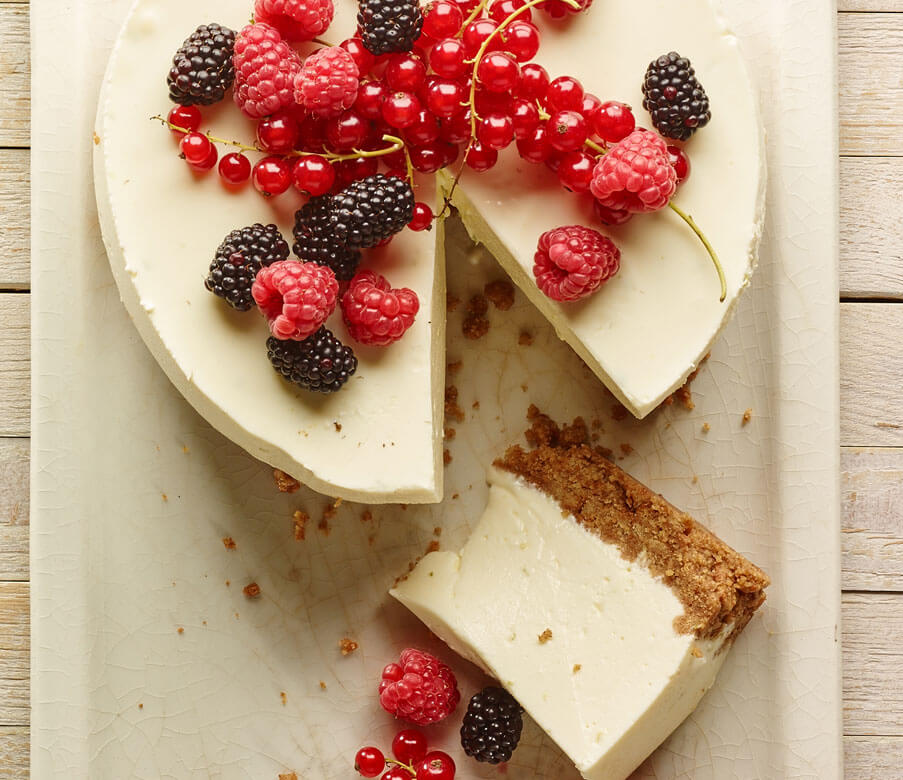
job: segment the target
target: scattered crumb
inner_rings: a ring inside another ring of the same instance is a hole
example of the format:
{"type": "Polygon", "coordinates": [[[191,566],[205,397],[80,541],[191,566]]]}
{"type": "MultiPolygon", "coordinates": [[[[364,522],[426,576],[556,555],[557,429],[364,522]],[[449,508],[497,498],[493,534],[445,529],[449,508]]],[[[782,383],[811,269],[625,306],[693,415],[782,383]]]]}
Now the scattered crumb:
{"type": "Polygon", "coordinates": [[[591,421],[590,425],[593,430],[604,430],[602,422],[600,418],[596,417],[591,421]]]}
{"type": "Polygon", "coordinates": [[[742,419],[742,426],[746,426],[751,420],[752,416],[752,409],[748,408],[744,413],[742,419]]]}
{"type": "Polygon", "coordinates": [[[238,548],[236,543],[232,537],[224,537],[222,540],[224,547],[228,550],[233,551],[238,548]]]}
{"type": "Polygon", "coordinates": [[[408,507],[408,505],[406,504],[399,504],[400,509],[403,511],[407,511],[408,507]]]}
{"type": "Polygon", "coordinates": [[[179,626],[177,629],[177,633],[180,635],[184,634],[185,629],[184,628],[184,627],[179,626]]]}
{"type": "Polygon", "coordinates": [[[372,547],[374,545],[375,541],[375,535],[370,535],[368,538],[368,545],[372,547]]]}
{"type": "Polygon", "coordinates": [[[239,612],[236,611],[234,614],[235,619],[239,619],[240,615],[239,616],[239,612]]]}
{"type": "Polygon", "coordinates": [[[288,493],[295,493],[300,487],[300,483],[289,475],[279,469],[274,469],[273,472],[274,481],[279,492],[288,493]]]}
{"type": "Polygon", "coordinates": [[[611,460],[613,455],[613,451],[609,448],[602,446],[597,446],[594,450],[605,458],[611,460]]]}
{"type": "Polygon", "coordinates": [[[361,518],[361,522],[368,522],[373,520],[373,515],[371,510],[367,509],[362,512],[361,518]]]}
{"type": "Polygon", "coordinates": [[[166,493],[161,493],[162,500],[165,502],[168,502],[168,497],[166,493]]]}
{"type": "Polygon", "coordinates": [[[295,540],[302,541],[305,539],[306,531],[306,526],[310,518],[308,514],[301,510],[296,510],[293,515],[293,532],[295,540]]]}
{"type": "Polygon", "coordinates": [[[694,484],[694,485],[698,483],[698,476],[696,475],[694,475],[692,479],[692,484],[694,484]]]}
{"type": "Polygon", "coordinates": [[[480,402],[476,399],[472,404],[472,409],[477,411],[480,407],[480,402]]]}
{"type": "Polygon", "coordinates": [[[449,450],[444,448],[443,455],[443,461],[444,465],[448,465],[452,462],[453,458],[449,450]]]}
{"type": "Polygon", "coordinates": [[[702,426],[702,432],[704,433],[708,433],[711,429],[711,425],[707,422],[705,422],[702,426]]]}
{"type": "Polygon", "coordinates": [[[324,534],[325,536],[329,536],[331,529],[327,518],[325,515],[321,519],[318,524],[318,530],[324,534]]]}
{"type": "Polygon", "coordinates": [[[203,626],[207,626],[207,620],[203,620],[202,623],[203,626]]]}
{"type": "Polygon", "coordinates": [[[459,298],[447,292],[446,301],[446,307],[448,312],[453,312],[457,309],[461,302],[459,298]]]}
{"type": "Polygon", "coordinates": [[[190,452],[190,450],[188,446],[187,445],[183,445],[182,448],[183,453],[185,454],[189,454],[190,452]]]}
{"type": "Polygon", "coordinates": [[[553,635],[551,629],[547,628],[538,636],[538,640],[540,644],[545,644],[551,640],[553,635]]]}
{"type": "Polygon", "coordinates": [[[629,413],[627,409],[621,403],[616,403],[612,408],[611,414],[613,418],[617,421],[622,421],[627,417],[629,413]]]}
{"type": "Polygon", "coordinates": [[[447,425],[444,430],[444,438],[448,441],[453,440],[456,436],[456,429],[447,425]]]}
{"type": "Polygon", "coordinates": [[[227,579],[226,581],[225,579],[225,585],[228,587],[232,586],[231,585],[231,581],[227,579]]]}
{"type": "Polygon", "coordinates": [[[141,710],[145,707],[144,706],[143,703],[138,703],[138,709],[141,710]]]}
{"type": "Polygon", "coordinates": [[[579,664],[574,664],[572,671],[575,674],[581,671],[583,665],[579,664]]]}
{"type": "Polygon", "coordinates": [[[298,775],[294,772],[290,772],[288,773],[281,774],[278,776],[278,780],[298,780],[298,775]]]}
{"type": "Polygon", "coordinates": [[[101,139],[99,135],[95,132],[93,135],[93,141],[95,145],[99,145],[101,143],[101,139]]]}
{"type": "Polygon", "coordinates": [[[703,653],[702,652],[698,647],[694,646],[691,649],[691,653],[695,658],[699,659],[703,657],[703,653]]]}
{"type": "Polygon", "coordinates": [[[440,548],[440,544],[438,540],[432,540],[429,544],[427,548],[427,553],[437,552],[440,548]]]}
{"type": "Polygon", "coordinates": [[[462,361],[455,361],[447,364],[447,371],[448,375],[452,376],[457,374],[460,370],[462,366],[462,361]]]}
{"type": "Polygon", "coordinates": [[[483,295],[474,295],[468,303],[467,309],[468,313],[462,324],[462,332],[465,337],[471,340],[478,340],[488,333],[490,325],[489,320],[485,317],[488,310],[488,301],[483,295]]]}
{"type": "Polygon", "coordinates": [[[287,702],[287,696],[286,692],[282,691],[281,690],[280,695],[281,702],[283,706],[286,706],[287,702]]]}
{"type": "Polygon", "coordinates": [[[334,421],[334,425],[336,432],[341,432],[342,430],[342,424],[336,421],[335,423],[334,421]]]}
{"type": "Polygon", "coordinates": [[[450,385],[446,387],[445,398],[445,415],[447,419],[452,419],[462,423],[465,418],[464,413],[458,403],[458,388],[454,385],[450,385]]]}
{"type": "Polygon", "coordinates": [[[532,334],[527,331],[521,331],[518,340],[518,344],[521,346],[531,346],[534,342],[534,338],[532,334]]]}
{"type": "Polygon", "coordinates": [[[497,280],[489,283],[485,286],[484,291],[485,295],[499,311],[508,311],[513,306],[515,298],[515,293],[514,288],[510,281],[506,280],[497,280]]]}
{"type": "Polygon", "coordinates": [[[619,445],[624,456],[629,456],[634,452],[634,448],[628,443],[623,443],[619,445]]]}
{"type": "Polygon", "coordinates": [[[347,656],[355,652],[359,647],[358,643],[348,638],[344,638],[339,641],[339,646],[342,656],[347,656]]]}
{"type": "Polygon", "coordinates": [[[522,391],[525,393],[528,391],[528,386],[526,383],[522,383],[520,386],[522,391]]]}
{"type": "Polygon", "coordinates": [[[460,495],[459,493],[454,493],[451,498],[453,499],[451,500],[455,500],[459,499],[460,495]]]}
{"type": "Polygon", "coordinates": [[[433,532],[434,536],[439,537],[441,537],[442,533],[442,528],[437,526],[438,527],[434,527],[433,532]]]}
{"type": "Polygon", "coordinates": [[[319,685],[322,691],[327,689],[327,686],[325,682],[320,680],[319,685]]]}
{"type": "Polygon", "coordinates": [[[253,599],[257,598],[261,595],[261,591],[260,587],[256,582],[252,582],[243,588],[243,592],[245,596],[249,599],[253,599]]]}

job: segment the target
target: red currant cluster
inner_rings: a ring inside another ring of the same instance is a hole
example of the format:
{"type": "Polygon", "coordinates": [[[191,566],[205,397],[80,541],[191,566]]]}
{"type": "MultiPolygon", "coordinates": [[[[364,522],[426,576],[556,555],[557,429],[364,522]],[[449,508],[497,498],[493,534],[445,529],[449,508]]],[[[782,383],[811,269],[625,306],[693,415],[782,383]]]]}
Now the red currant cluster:
{"type": "Polygon", "coordinates": [[[429,751],[427,738],[421,731],[413,729],[403,729],[396,734],[392,743],[392,754],[395,758],[387,758],[379,748],[371,746],[361,748],[355,756],[355,768],[363,777],[370,778],[381,777],[381,780],[453,780],[456,773],[456,767],[453,760],[447,753],[437,750],[429,751]]]}

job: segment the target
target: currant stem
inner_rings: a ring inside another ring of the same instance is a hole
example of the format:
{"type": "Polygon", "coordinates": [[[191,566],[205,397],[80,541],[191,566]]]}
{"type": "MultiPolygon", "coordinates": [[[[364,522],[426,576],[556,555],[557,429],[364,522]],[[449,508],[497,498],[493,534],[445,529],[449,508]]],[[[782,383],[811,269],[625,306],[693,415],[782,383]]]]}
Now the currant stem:
{"type": "Polygon", "coordinates": [[[465,29],[482,14],[488,3],[488,0],[482,0],[473,10],[463,23],[456,37],[462,36],[465,29]]]}
{"type": "Polygon", "coordinates": [[[668,206],[690,227],[700,240],[706,249],[714,264],[718,275],[721,288],[720,302],[724,302],[727,294],[727,288],[724,270],[718,255],[705,235],[698,226],[692,217],[686,213],[672,201],[668,206]]]}
{"type": "Polygon", "coordinates": [[[405,769],[407,771],[414,777],[416,776],[416,771],[413,766],[404,763],[396,759],[387,757],[385,760],[387,765],[390,764],[398,766],[405,769]]]}

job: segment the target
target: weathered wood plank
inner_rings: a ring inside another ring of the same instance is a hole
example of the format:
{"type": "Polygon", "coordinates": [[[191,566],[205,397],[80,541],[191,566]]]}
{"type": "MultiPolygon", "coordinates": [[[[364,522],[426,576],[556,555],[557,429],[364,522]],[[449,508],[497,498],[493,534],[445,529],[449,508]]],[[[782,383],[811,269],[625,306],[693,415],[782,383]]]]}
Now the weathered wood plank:
{"type": "Polygon", "coordinates": [[[0,727],[0,765],[3,769],[3,777],[7,780],[27,780],[29,776],[29,731],[27,727],[21,726],[17,727],[0,727]]]}
{"type": "Polygon", "coordinates": [[[841,13],[848,12],[903,12],[899,4],[899,0],[838,0],[838,9],[841,13]]]}
{"type": "Polygon", "coordinates": [[[0,581],[27,581],[29,577],[28,547],[29,543],[29,439],[0,439],[0,581]]]}
{"type": "Polygon", "coordinates": [[[0,724],[7,726],[27,726],[29,722],[30,705],[29,698],[29,592],[27,583],[0,583],[0,692],[0,724]]]}
{"type": "Polygon", "coordinates": [[[30,294],[0,293],[0,436],[27,436],[29,432],[30,397],[29,317],[30,294]]]}
{"type": "Polygon", "coordinates": [[[17,290],[26,289],[30,286],[29,271],[30,170],[28,150],[22,149],[0,150],[0,213],[2,217],[0,224],[0,290],[17,290]]]}
{"type": "Polygon", "coordinates": [[[28,147],[30,141],[30,52],[29,9],[27,3],[5,3],[0,6],[0,146],[28,147]]]}
{"type": "Polygon", "coordinates": [[[845,737],[844,742],[845,774],[846,780],[899,780],[903,761],[903,737],[845,737]]]}

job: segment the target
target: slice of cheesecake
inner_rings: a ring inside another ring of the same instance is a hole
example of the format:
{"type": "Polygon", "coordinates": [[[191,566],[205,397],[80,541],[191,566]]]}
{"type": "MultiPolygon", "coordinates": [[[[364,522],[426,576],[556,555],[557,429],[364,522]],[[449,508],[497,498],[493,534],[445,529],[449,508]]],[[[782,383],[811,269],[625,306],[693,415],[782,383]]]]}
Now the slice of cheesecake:
{"type": "Polygon", "coordinates": [[[499,680],[590,780],[620,780],[627,777],[694,709],[713,682],[731,644],[763,602],[767,576],[700,525],[585,444],[585,427],[579,424],[561,431],[541,415],[533,430],[534,451],[513,447],[490,470],[490,502],[462,551],[429,553],[392,593],[449,646],[499,680]]]}

